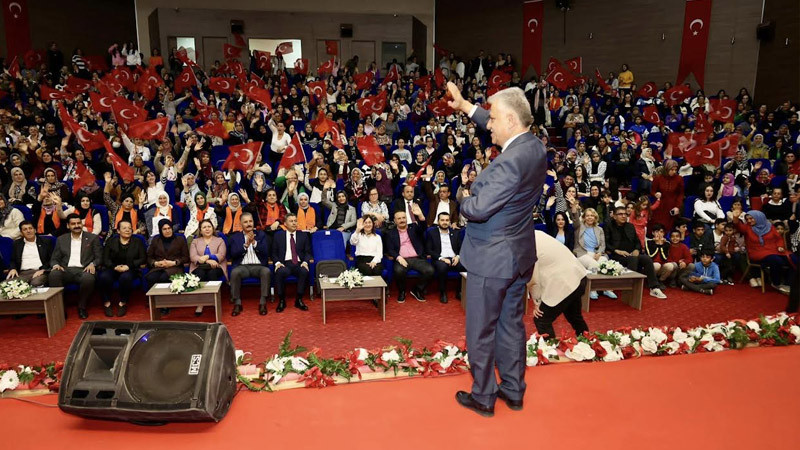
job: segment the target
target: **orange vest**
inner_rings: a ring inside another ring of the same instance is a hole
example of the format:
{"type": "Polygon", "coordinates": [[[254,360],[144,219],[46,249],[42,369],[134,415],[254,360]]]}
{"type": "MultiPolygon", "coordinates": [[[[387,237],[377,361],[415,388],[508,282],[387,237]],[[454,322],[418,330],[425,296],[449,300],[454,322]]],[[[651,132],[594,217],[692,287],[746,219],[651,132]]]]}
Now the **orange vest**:
{"type": "Polygon", "coordinates": [[[316,219],[315,212],[314,208],[310,207],[305,211],[301,208],[298,208],[297,217],[298,224],[297,226],[298,230],[307,231],[316,226],[316,219]]]}

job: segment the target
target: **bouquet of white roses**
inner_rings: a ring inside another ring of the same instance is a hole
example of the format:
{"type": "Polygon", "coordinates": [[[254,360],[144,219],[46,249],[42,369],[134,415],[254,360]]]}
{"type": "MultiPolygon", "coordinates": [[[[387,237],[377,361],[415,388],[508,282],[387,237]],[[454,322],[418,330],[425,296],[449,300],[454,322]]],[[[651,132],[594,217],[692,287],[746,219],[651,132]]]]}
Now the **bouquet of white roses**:
{"type": "Polygon", "coordinates": [[[608,260],[600,262],[597,269],[597,273],[602,275],[611,276],[619,276],[623,274],[626,268],[618,262],[614,260],[608,260]]]}
{"type": "Polygon", "coordinates": [[[364,282],[363,275],[356,269],[351,269],[343,272],[335,279],[333,281],[341,286],[346,288],[351,289],[355,287],[362,286],[364,282]]]}
{"type": "Polygon", "coordinates": [[[200,288],[200,279],[196,275],[189,273],[181,273],[170,276],[170,280],[171,282],[169,288],[172,293],[179,294],[185,292],[191,292],[200,288]]]}
{"type": "Polygon", "coordinates": [[[27,282],[19,278],[0,282],[0,295],[4,299],[22,299],[28,297],[32,292],[32,286],[27,282]]]}

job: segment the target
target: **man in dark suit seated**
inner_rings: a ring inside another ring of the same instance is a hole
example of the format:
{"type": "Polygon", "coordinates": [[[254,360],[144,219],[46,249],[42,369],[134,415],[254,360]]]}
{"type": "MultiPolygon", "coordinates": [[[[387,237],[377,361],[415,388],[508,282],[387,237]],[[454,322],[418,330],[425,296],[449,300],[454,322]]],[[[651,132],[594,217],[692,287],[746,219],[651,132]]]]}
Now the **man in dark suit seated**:
{"type": "Polygon", "coordinates": [[[256,277],[260,278],[261,292],[259,307],[259,315],[267,315],[266,302],[270,292],[270,271],[268,267],[270,247],[266,234],[261,230],[256,230],[254,226],[254,219],[252,214],[246,212],[241,214],[240,219],[243,231],[232,234],[229,241],[230,255],[233,267],[230,278],[231,296],[234,305],[232,316],[237,316],[242,312],[241,291],[241,284],[243,278],[256,277]]]}
{"type": "Polygon", "coordinates": [[[398,291],[398,303],[404,303],[406,290],[406,276],[409,269],[416,270],[420,275],[417,287],[411,290],[411,295],[419,301],[424,302],[424,289],[428,281],[434,275],[434,269],[425,259],[423,236],[423,229],[424,223],[414,224],[408,224],[405,211],[399,210],[394,213],[396,228],[388,231],[386,235],[386,254],[394,260],[393,269],[393,275],[396,280],[398,291]]]}
{"type": "Polygon", "coordinates": [[[432,181],[423,181],[423,189],[430,202],[427,224],[429,227],[435,225],[438,221],[439,213],[447,213],[449,218],[449,222],[453,224],[458,224],[458,212],[456,200],[450,198],[451,191],[449,185],[444,183],[439,186],[438,190],[434,195],[434,186],[432,181]]]}
{"type": "Polygon", "coordinates": [[[641,242],[636,234],[634,226],[627,221],[627,215],[625,206],[621,206],[614,209],[614,220],[605,227],[605,234],[606,250],[610,258],[619,262],[624,266],[633,271],[642,271],[647,277],[648,285],[651,296],[662,299],[666,299],[666,295],[660,289],[661,285],[656,275],[653,260],[647,255],[642,253],[641,242]]]}
{"type": "Polygon", "coordinates": [[[68,216],[68,229],[71,231],[58,237],[51,259],[51,265],[52,269],[49,275],[49,282],[51,287],[62,287],[66,283],[76,283],[80,284],[79,293],[78,315],[82,319],[88,318],[87,306],[89,298],[93,292],[95,284],[96,269],[102,262],[102,247],[97,236],[91,233],[84,232],[81,217],[74,213],[68,216]]]}
{"type": "Polygon", "coordinates": [[[12,257],[9,263],[10,269],[6,279],[20,278],[32,285],[36,287],[43,286],[47,283],[47,271],[49,270],[52,251],[50,241],[42,238],[36,234],[36,230],[32,222],[25,220],[19,226],[22,236],[14,241],[12,251],[12,257]]]}
{"type": "MultiPolygon", "coordinates": [[[[447,276],[450,271],[459,272],[464,272],[467,270],[461,265],[459,254],[461,247],[460,232],[450,228],[450,214],[443,212],[438,214],[438,226],[430,228],[426,231],[426,237],[425,241],[427,254],[431,257],[435,274],[439,282],[440,299],[441,303],[448,303],[448,299],[446,293],[446,286],[447,276]]],[[[460,291],[457,296],[460,298],[460,291]]]]}
{"type": "Polygon", "coordinates": [[[392,204],[392,218],[396,212],[401,211],[405,212],[407,221],[407,223],[425,223],[426,219],[419,204],[414,198],[414,187],[409,185],[404,185],[401,198],[395,200],[392,204]]]}
{"type": "Polygon", "coordinates": [[[279,298],[279,302],[276,311],[280,313],[285,309],[285,284],[287,276],[294,275],[297,279],[297,289],[295,307],[304,311],[309,310],[302,300],[304,291],[308,288],[309,266],[312,257],[310,238],[308,234],[297,230],[297,216],[291,213],[286,215],[284,225],[286,229],[277,231],[273,238],[273,254],[272,258],[275,263],[276,289],[279,298]]]}

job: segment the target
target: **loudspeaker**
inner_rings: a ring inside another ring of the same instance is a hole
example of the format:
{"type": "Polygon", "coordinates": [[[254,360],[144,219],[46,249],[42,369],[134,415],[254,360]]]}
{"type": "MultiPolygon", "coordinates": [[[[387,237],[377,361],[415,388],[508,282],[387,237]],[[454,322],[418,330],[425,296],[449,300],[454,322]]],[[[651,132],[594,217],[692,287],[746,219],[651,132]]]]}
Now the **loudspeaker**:
{"type": "Polygon", "coordinates": [[[75,337],[66,358],[59,395],[59,408],[65,412],[89,418],[126,421],[145,424],[176,422],[220,421],[227,413],[236,390],[236,366],[234,346],[226,327],[220,323],[149,322],[96,321],[83,323],[75,337]]]}
{"type": "Polygon", "coordinates": [[[352,38],[353,36],[353,25],[351,24],[341,24],[340,27],[340,37],[343,38],[352,38]]]}
{"type": "Polygon", "coordinates": [[[758,40],[769,41],[773,39],[775,34],[775,24],[772,20],[768,20],[757,25],[756,36],[758,40]]]}
{"type": "Polygon", "coordinates": [[[244,22],[241,20],[231,20],[230,24],[231,34],[244,34],[244,22]]]}

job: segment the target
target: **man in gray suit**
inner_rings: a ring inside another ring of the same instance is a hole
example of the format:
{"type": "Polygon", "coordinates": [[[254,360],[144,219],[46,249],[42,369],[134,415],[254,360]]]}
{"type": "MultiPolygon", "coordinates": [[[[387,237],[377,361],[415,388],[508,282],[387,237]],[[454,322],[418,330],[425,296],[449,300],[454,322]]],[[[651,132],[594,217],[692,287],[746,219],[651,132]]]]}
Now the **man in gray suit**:
{"type": "Polygon", "coordinates": [[[58,237],[51,259],[52,268],[49,277],[49,285],[53,287],[60,287],[67,283],[76,283],[80,285],[79,294],[78,315],[82,320],[88,317],[87,308],[88,300],[93,292],[95,283],[95,273],[102,260],[102,247],[97,236],[82,230],[82,223],[79,215],[74,213],[67,216],[69,232],[58,237]]]}
{"type": "Polygon", "coordinates": [[[546,151],[543,143],[529,131],[533,121],[529,104],[520,88],[511,88],[500,91],[489,99],[492,108],[488,111],[465,100],[454,83],[448,83],[451,107],[468,114],[478,126],[491,131],[493,144],[501,148],[501,154],[477,177],[461,203],[461,214],[469,220],[460,253],[461,262],[467,270],[466,333],[471,371],[474,379],[471,393],[460,391],[455,395],[459,404],[487,417],[493,416],[495,399],[499,397],[513,410],[521,410],[525,387],[525,329],[523,320],[526,285],[531,279],[536,257],[533,210],[541,195],[546,173],[546,151]],[[502,380],[498,387],[495,375],[495,364],[502,380]]]}

